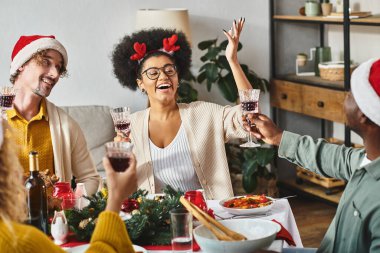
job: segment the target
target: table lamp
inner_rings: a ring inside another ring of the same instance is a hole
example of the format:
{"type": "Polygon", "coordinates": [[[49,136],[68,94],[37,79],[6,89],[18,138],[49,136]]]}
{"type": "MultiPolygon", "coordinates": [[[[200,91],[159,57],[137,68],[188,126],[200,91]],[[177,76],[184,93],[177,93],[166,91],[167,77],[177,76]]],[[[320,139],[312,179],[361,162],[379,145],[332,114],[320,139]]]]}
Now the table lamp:
{"type": "Polygon", "coordinates": [[[188,9],[182,9],[170,8],[168,9],[141,9],[137,11],[136,20],[136,30],[146,29],[153,28],[166,28],[175,29],[181,31],[185,34],[188,41],[191,46],[191,33],[189,23],[188,9]]]}

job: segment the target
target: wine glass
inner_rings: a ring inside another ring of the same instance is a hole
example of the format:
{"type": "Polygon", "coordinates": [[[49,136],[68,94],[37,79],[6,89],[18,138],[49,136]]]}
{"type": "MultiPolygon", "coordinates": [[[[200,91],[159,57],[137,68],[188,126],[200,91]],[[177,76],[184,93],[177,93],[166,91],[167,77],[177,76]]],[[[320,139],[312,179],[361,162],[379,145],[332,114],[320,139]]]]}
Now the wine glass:
{"type": "MultiPolygon", "coordinates": [[[[247,115],[249,113],[258,113],[258,106],[260,91],[259,89],[248,89],[246,90],[239,90],[239,96],[241,104],[243,115],[247,115]]],[[[240,147],[254,148],[257,147],[261,146],[261,145],[252,141],[251,133],[249,133],[248,140],[248,142],[241,144],[240,147]]],[[[247,117],[247,123],[251,125],[251,127],[254,126],[247,117]]]]}
{"type": "Polygon", "coordinates": [[[115,172],[122,172],[126,170],[129,167],[131,154],[132,154],[133,144],[132,144],[128,142],[107,142],[105,145],[106,151],[106,155],[108,158],[115,172]]]}
{"type": "Polygon", "coordinates": [[[1,117],[4,119],[6,119],[6,110],[10,109],[12,108],[14,99],[16,94],[15,89],[11,86],[4,86],[0,87],[0,101],[1,113],[1,117]]]}
{"type": "Polygon", "coordinates": [[[128,107],[118,107],[110,110],[111,115],[114,123],[116,133],[122,133],[124,137],[129,137],[130,131],[130,108],[128,107]]]}

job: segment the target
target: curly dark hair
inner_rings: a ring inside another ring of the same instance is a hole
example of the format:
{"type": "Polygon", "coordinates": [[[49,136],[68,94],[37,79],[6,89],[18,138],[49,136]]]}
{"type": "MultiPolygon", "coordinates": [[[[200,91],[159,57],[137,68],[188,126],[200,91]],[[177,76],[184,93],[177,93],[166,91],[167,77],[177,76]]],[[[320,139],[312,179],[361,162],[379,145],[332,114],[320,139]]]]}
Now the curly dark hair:
{"type": "Polygon", "coordinates": [[[112,61],[115,75],[123,87],[129,88],[133,90],[137,89],[137,84],[136,79],[141,77],[141,72],[144,62],[151,57],[163,55],[167,56],[173,61],[177,68],[179,80],[188,74],[191,64],[191,49],[184,33],[176,31],[175,29],[171,29],[153,28],[154,29],[142,30],[126,36],[117,44],[112,54],[112,61]],[[172,55],[158,50],[163,47],[163,38],[170,38],[173,34],[177,34],[178,38],[176,44],[181,48],[172,55]],[[144,43],[146,44],[147,55],[139,62],[136,60],[131,60],[130,57],[136,53],[133,47],[135,42],[144,43]]]}

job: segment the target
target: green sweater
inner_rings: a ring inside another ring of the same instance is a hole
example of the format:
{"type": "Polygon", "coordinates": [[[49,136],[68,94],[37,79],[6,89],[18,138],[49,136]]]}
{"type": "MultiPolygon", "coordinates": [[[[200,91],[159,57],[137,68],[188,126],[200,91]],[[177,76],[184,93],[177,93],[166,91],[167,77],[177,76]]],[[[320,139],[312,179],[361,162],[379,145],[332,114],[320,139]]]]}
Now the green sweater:
{"type": "Polygon", "coordinates": [[[285,131],[283,135],[279,149],[279,156],[307,169],[324,176],[342,179],[348,182],[337,209],[336,214],[317,252],[336,252],[343,253],[380,252],[380,157],[361,167],[361,163],[365,157],[365,150],[352,148],[328,143],[322,139],[314,140],[309,136],[302,136],[285,131]]]}
{"type": "MultiPolygon", "coordinates": [[[[53,243],[54,242],[39,230],[31,226],[15,223],[11,223],[13,231],[10,231],[8,227],[4,222],[0,220],[0,252],[5,253],[53,253],[58,252],[62,253],[66,252],[58,246],[53,243]]],[[[128,235],[125,225],[117,213],[106,211],[100,214],[99,219],[91,239],[90,246],[85,252],[99,252],[106,253],[117,252],[134,253],[133,247],[128,235]]]]}

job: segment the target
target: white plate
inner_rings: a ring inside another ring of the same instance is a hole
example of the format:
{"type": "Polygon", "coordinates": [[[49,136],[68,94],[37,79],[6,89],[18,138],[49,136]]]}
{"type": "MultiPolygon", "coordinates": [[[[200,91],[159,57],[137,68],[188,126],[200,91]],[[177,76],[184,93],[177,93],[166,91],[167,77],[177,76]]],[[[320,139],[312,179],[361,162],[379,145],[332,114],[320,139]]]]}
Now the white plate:
{"type": "Polygon", "coordinates": [[[237,215],[246,215],[257,214],[261,214],[265,213],[271,209],[273,205],[275,200],[272,198],[267,196],[265,196],[273,202],[269,205],[262,207],[246,209],[232,208],[225,207],[224,204],[225,202],[233,199],[243,197],[247,197],[245,196],[236,196],[236,197],[225,199],[220,201],[219,204],[224,210],[232,214],[237,215]]]}
{"type": "MultiPolygon", "coordinates": [[[[89,244],[84,244],[86,245],[81,245],[76,247],[68,248],[64,248],[65,251],[69,253],[83,253],[89,248],[89,244]]],[[[142,247],[137,245],[133,245],[134,250],[137,252],[137,251],[145,253],[147,253],[147,250],[142,247]]]]}

